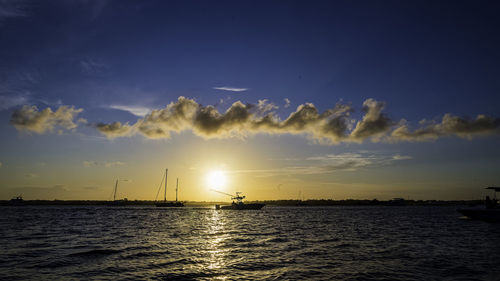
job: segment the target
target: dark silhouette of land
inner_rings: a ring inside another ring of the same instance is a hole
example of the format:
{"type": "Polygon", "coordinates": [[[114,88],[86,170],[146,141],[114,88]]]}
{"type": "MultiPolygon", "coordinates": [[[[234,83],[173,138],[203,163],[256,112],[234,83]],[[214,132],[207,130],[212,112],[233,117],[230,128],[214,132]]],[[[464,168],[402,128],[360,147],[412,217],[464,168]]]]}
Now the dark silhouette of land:
{"type": "MultiPolygon", "coordinates": [[[[261,203],[270,206],[295,206],[299,207],[316,206],[425,206],[440,205],[461,206],[466,205],[471,206],[484,204],[484,200],[407,200],[399,198],[397,198],[390,200],[380,200],[374,199],[370,200],[350,199],[341,200],[325,199],[297,200],[274,200],[252,201],[248,201],[248,203],[261,203]]],[[[24,200],[22,205],[30,205],[34,206],[39,205],[54,205],[83,206],[88,205],[103,206],[110,205],[114,201],[98,200],[24,200]]],[[[203,201],[199,202],[195,201],[185,201],[186,206],[213,206],[219,204],[226,204],[229,202],[207,202],[203,201]]],[[[151,200],[128,200],[126,204],[128,206],[140,206],[155,205],[155,201],[151,200]]],[[[8,206],[13,204],[8,200],[0,200],[0,206],[8,206]]]]}

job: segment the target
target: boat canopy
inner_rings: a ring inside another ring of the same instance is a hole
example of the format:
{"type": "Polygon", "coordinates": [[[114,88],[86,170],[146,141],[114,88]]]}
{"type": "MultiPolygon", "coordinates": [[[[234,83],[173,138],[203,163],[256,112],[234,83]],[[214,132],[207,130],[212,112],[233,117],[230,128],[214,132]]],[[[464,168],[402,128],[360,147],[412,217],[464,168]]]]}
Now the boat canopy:
{"type": "Polygon", "coordinates": [[[500,187],[486,187],[486,189],[491,189],[496,191],[494,192],[500,192],[500,187]]]}

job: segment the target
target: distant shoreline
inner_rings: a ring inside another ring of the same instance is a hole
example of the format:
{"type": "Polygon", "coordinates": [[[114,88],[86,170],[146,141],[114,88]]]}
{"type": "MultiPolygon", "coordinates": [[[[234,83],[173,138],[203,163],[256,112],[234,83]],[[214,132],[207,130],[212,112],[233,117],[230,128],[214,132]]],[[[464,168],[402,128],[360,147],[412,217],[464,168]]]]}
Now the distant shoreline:
{"type": "MultiPolygon", "coordinates": [[[[320,199],[316,200],[274,200],[252,201],[248,201],[248,203],[261,203],[272,206],[322,206],[437,206],[480,205],[484,204],[484,200],[406,200],[402,199],[394,200],[361,200],[351,199],[341,200],[320,199]]],[[[114,201],[98,200],[24,200],[22,205],[29,206],[39,206],[43,205],[52,206],[103,206],[112,205],[114,201]]],[[[215,202],[183,201],[187,207],[192,206],[208,206],[229,204],[232,202],[215,202]]],[[[151,200],[128,200],[125,205],[128,206],[143,206],[154,205],[155,201],[151,200]]],[[[10,200],[0,200],[0,206],[11,206],[10,200]]]]}

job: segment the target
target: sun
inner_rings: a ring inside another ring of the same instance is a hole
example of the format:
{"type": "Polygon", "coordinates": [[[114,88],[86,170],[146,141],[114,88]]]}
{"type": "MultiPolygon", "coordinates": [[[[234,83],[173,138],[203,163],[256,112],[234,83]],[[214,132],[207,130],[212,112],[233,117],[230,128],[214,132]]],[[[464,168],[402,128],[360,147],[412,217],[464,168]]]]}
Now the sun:
{"type": "Polygon", "coordinates": [[[227,178],[225,172],[220,170],[216,170],[208,173],[206,179],[207,185],[209,188],[220,189],[221,189],[225,187],[227,182],[227,178]]]}

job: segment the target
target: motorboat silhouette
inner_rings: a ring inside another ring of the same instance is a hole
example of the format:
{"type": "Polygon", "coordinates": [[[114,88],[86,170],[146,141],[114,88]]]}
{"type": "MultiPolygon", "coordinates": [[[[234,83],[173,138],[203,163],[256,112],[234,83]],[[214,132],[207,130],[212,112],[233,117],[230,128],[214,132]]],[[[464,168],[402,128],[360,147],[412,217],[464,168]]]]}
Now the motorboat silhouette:
{"type": "Polygon", "coordinates": [[[457,209],[458,212],[471,219],[481,220],[485,221],[500,222],[500,206],[496,197],[496,192],[500,192],[500,187],[489,187],[485,188],[494,191],[493,199],[486,195],[485,203],[483,207],[479,208],[463,208],[457,209]]]}
{"type": "Polygon", "coordinates": [[[236,195],[229,194],[221,191],[213,190],[213,191],[226,195],[230,196],[233,201],[231,205],[217,205],[215,206],[217,210],[221,209],[222,210],[259,210],[265,206],[265,204],[259,203],[243,203],[243,199],[247,198],[246,197],[241,195],[241,192],[236,192],[236,195]]]}
{"type": "Polygon", "coordinates": [[[9,201],[9,204],[15,206],[23,206],[25,202],[24,201],[21,195],[17,196],[13,198],[9,201]]]}

